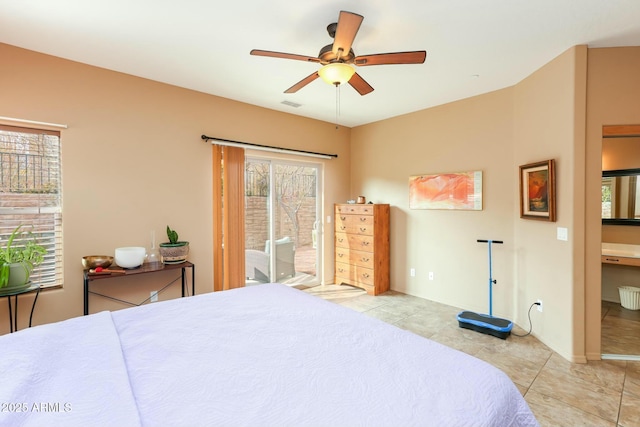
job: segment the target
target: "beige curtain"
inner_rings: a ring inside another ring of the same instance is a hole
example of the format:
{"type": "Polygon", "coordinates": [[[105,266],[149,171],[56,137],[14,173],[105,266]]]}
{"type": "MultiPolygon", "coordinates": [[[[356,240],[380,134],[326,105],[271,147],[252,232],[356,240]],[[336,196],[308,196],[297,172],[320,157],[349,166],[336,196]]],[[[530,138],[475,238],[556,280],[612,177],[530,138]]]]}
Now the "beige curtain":
{"type": "Polygon", "coordinates": [[[245,268],[244,187],[244,172],[245,162],[244,149],[232,147],[213,145],[213,204],[214,234],[213,238],[214,244],[213,258],[214,274],[214,291],[225,290],[245,286],[245,268]]]}

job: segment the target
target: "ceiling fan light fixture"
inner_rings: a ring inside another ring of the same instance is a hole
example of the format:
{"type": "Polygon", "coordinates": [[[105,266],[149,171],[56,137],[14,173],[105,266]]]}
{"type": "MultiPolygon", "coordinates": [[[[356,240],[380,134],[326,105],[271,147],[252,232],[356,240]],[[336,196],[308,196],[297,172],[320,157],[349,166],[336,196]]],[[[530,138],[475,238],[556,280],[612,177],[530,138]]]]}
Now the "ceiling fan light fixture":
{"type": "Polygon", "coordinates": [[[329,84],[334,85],[340,85],[345,83],[349,81],[355,72],[354,68],[348,64],[339,62],[331,63],[324,66],[317,72],[323,80],[329,84]]]}
{"type": "Polygon", "coordinates": [[[334,39],[332,43],[325,46],[321,49],[317,57],[289,53],[252,49],[249,54],[253,55],[307,62],[324,65],[283,92],[288,94],[295,93],[317,79],[320,78],[337,88],[341,85],[348,82],[353,89],[361,95],[365,95],[374,91],[373,87],[362,78],[359,73],[355,73],[355,66],[370,66],[390,64],[421,64],[425,62],[426,56],[426,51],[415,51],[380,53],[358,56],[353,52],[352,45],[364,18],[362,15],[342,10],[339,15],[338,22],[330,24],[327,29],[330,37],[334,39]]]}

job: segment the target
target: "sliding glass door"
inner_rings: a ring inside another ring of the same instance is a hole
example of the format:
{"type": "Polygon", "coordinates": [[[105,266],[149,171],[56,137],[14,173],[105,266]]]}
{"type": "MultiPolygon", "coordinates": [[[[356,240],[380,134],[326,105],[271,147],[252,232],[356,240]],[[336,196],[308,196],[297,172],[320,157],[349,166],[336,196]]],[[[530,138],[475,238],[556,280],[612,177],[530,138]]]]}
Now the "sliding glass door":
{"type": "Polygon", "coordinates": [[[321,178],[321,169],[319,164],[252,158],[247,157],[245,164],[245,266],[247,285],[269,282],[277,282],[295,286],[308,286],[320,283],[317,272],[322,271],[320,265],[320,234],[321,178]]]}

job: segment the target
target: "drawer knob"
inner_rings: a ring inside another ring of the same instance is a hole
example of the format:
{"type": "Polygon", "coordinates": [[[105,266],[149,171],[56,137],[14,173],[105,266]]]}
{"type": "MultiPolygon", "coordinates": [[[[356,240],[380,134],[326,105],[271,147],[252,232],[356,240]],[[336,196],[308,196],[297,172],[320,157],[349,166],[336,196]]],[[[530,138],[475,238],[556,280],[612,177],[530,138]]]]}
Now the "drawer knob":
{"type": "Polygon", "coordinates": [[[360,220],[363,222],[367,221],[367,217],[360,217],[360,220]]]}
{"type": "Polygon", "coordinates": [[[371,259],[363,257],[361,260],[364,262],[367,262],[371,259]]]}
{"type": "Polygon", "coordinates": [[[345,216],[341,216],[340,219],[344,221],[345,219],[346,221],[346,217],[345,216]]]}
{"type": "Polygon", "coordinates": [[[363,246],[367,246],[371,243],[367,241],[363,241],[362,244],[363,246]]]}
{"type": "Polygon", "coordinates": [[[339,227],[342,229],[340,230],[344,230],[347,228],[344,226],[339,227]]]}
{"type": "Polygon", "coordinates": [[[367,273],[363,273],[362,276],[364,278],[369,278],[369,274],[367,273]]]}
{"type": "Polygon", "coordinates": [[[338,240],[339,242],[343,242],[345,240],[343,238],[339,238],[338,240]]]}
{"type": "Polygon", "coordinates": [[[345,255],[343,253],[339,253],[338,255],[339,257],[343,257],[345,255]]]}
{"type": "Polygon", "coordinates": [[[365,227],[360,227],[360,231],[362,232],[366,232],[367,228],[365,227]]]}

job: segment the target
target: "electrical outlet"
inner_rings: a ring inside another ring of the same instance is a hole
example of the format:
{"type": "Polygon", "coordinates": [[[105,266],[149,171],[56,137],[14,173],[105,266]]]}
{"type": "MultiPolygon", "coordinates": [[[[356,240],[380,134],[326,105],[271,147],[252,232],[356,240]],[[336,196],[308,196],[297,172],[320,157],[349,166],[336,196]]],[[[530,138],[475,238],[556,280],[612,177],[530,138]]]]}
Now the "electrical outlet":
{"type": "Polygon", "coordinates": [[[415,268],[411,268],[410,271],[410,275],[411,277],[415,277],[415,268]]]}
{"type": "Polygon", "coordinates": [[[428,273],[429,280],[434,280],[434,272],[429,272],[429,275],[428,273]]]}
{"type": "Polygon", "coordinates": [[[150,294],[150,302],[157,302],[158,300],[158,291],[151,291],[150,294]]]}
{"type": "Polygon", "coordinates": [[[536,302],[537,306],[537,310],[540,312],[543,312],[543,305],[542,300],[538,299],[536,302]]]}

